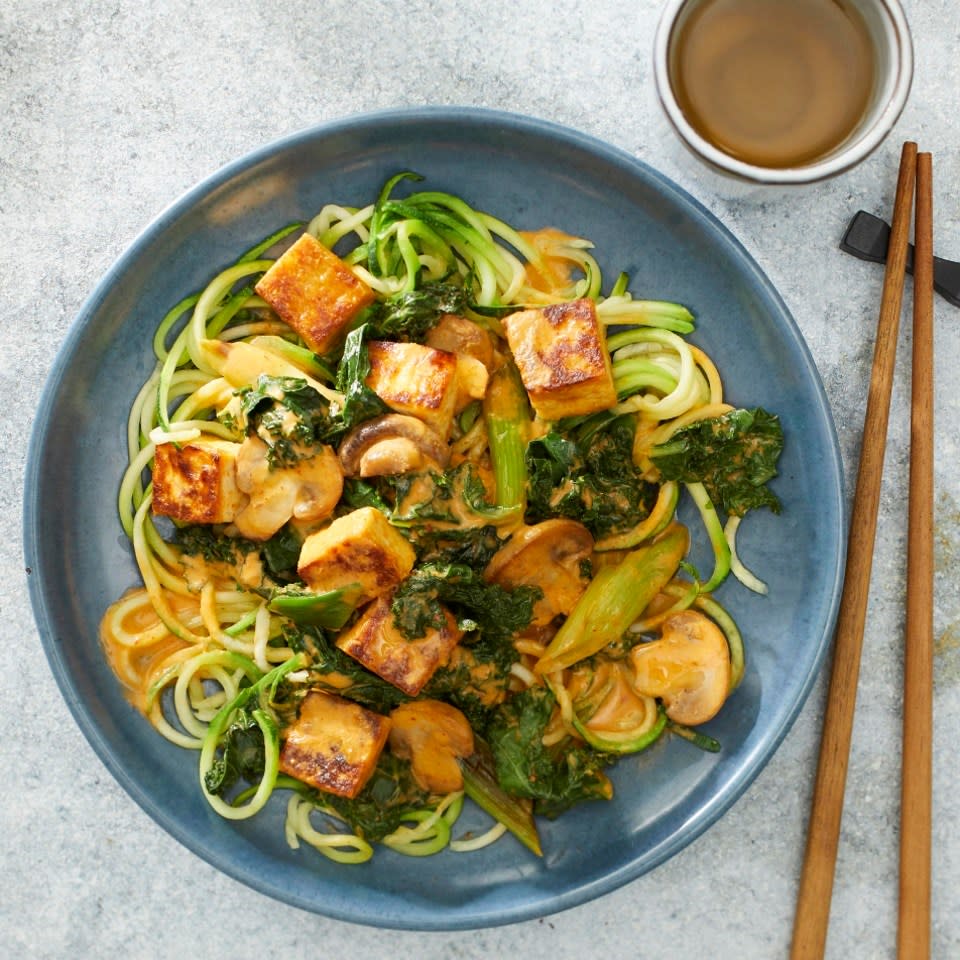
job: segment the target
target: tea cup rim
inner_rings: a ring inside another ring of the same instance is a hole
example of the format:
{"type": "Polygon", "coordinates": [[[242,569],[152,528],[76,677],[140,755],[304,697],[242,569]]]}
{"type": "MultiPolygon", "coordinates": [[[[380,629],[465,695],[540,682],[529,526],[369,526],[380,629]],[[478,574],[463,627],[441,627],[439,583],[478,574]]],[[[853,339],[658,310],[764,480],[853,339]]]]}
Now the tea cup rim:
{"type": "Polygon", "coordinates": [[[808,164],[782,168],[763,167],[734,158],[721,150],[698,133],[685,117],[673,92],[669,71],[669,59],[671,36],[678,17],[685,7],[701,0],[667,0],[658,23],[654,43],[654,77],[658,99],[671,125],[688,150],[719,172],[734,178],[761,184],[787,185],[812,183],[841,174],[862,161],[879,146],[896,124],[907,102],[913,79],[913,43],[908,21],[899,0],[866,0],[885,14],[884,25],[890,48],[888,76],[895,77],[886,101],[864,129],[839,148],[821,159],[808,164]]]}

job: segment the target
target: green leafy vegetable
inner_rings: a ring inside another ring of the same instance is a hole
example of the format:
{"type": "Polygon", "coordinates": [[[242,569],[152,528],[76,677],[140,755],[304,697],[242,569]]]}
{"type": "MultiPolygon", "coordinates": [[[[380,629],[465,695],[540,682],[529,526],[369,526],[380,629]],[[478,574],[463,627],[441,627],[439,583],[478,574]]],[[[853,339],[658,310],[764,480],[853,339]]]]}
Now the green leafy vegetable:
{"type": "Polygon", "coordinates": [[[221,796],[240,780],[250,783],[257,783],[263,776],[265,761],[265,751],[263,734],[252,712],[244,708],[237,711],[221,741],[221,753],[203,777],[208,793],[221,796]]]}
{"type": "Polygon", "coordinates": [[[299,556],[303,541],[302,535],[295,527],[288,523],[262,545],[261,554],[268,569],[271,573],[278,577],[291,578],[295,576],[299,556]]]}
{"type": "Polygon", "coordinates": [[[347,430],[359,423],[388,412],[388,408],[379,397],[365,382],[371,370],[369,356],[365,341],[368,337],[369,328],[367,324],[361,324],[347,335],[342,356],[337,370],[336,387],[345,397],[344,406],[340,416],[342,430],[347,430]]]}
{"type": "Polygon", "coordinates": [[[522,586],[510,591],[496,584],[485,583],[480,574],[466,564],[446,564],[426,563],[415,569],[396,591],[392,605],[394,624],[408,638],[413,639],[424,636],[430,627],[439,628],[444,622],[443,607],[447,607],[460,620],[469,620],[488,637],[510,637],[527,626],[532,618],[534,604],[543,595],[539,588],[522,586]]]}
{"type": "Polygon", "coordinates": [[[517,514],[513,507],[493,505],[487,500],[487,488],[473,463],[466,461],[446,471],[432,471],[420,474],[402,474],[380,478],[379,489],[388,495],[393,504],[391,519],[396,525],[411,528],[411,537],[415,542],[421,535],[421,526],[431,529],[431,522],[461,524],[460,513],[463,509],[481,519],[493,522],[510,519],[517,514]]]}
{"type": "Polygon", "coordinates": [[[593,421],[580,422],[567,435],[556,429],[528,444],[526,455],[527,471],[529,476],[526,520],[531,524],[554,517],[568,517],[583,523],[596,538],[632,528],[648,515],[656,496],[656,487],[646,482],[634,465],[632,455],[634,424],[631,417],[622,415],[599,426],[593,421]]]}
{"type": "Polygon", "coordinates": [[[477,571],[485,569],[493,556],[506,540],[500,538],[494,525],[488,525],[456,528],[439,528],[431,530],[418,531],[415,543],[419,560],[440,565],[453,564],[464,564],[477,571]]]}
{"type": "Polygon", "coordinates": [[[463,314],[468,306],[466,295],[462,286],[445,282],[423,284],[414,290],[402,292],[387,300],[376,303],[366,310],[365,321],[368,326],[367,338],[422,342],[428,333],[445,313],[463,314]]]}
{"type": "Polygon", "coordinates": [[[257,549],[258,545],[248,540],[226,536],[212,525],[196,524],[177,528],[175,532],[175,541],[184,553],[191,556],[199,556],[209,562],[218,562],[234,564],[242,560],[244,555],[257,549]]]}
{"type": "Polygon", "coordinates": [[[208,562],[219,562],[232,565],[240,564],[248,554],[257,553],[261,556],[268,573],[280,580],[294,579],[302,541],[301,536],[292,525],[287,524],[266,542],[256,542],[243,538],[229,536],[213,525],[197,524],[176,529],[175,540],[184,553],[191,556],[199,556],[208,562]]]}
{"type": "Polygon", "coordinates": [[[327,401],[303,379],[292,377],[274,377],[262,373],[253,386],[240,390],[241,408],[247,420],[249,430],[256,433],[268,446],[268,462],[273,468],[290,466],[315,454],[313,448],[332,432],[332,425],[327,401]]]}
{"type": "Polygon", "coordinates": [[[670,440],[654,448],[650,455],[665,480],[675,480],[687,483],[702,482],[712,501],[730,515],[742,516],[751,509],[768,506],[774,513],[780,513],[780,500],[765,484],[777,474],[776,464],[783,447],[783,431],[778,417],[760,408],[751,410],[737,409],[716,418],[696,422],[676,432],[670,440]]]}
{"type": "Polygon", "coordinates": [[[498,708],[487,730],[487,738],[494,756],[498,781],[508,794],[534,799],[536,813],[553,818],[579,801],[591,799],[609,799],[612,795],[612,786],[603,769],[615,762],[615,758],[585,746],[576,746],[570,738],[548,747],[541,741],[555,705],[552,695],[543,688],[532,687],[512,697],[498,708]]]}
{"type": "Polygon", "coordinates": [[[404,814],[412,808],[425,806],[430,796],[417,785],[411,776],[409,763],[388,752],[383,752],[370,779],[356,798],[350,799],[326,793],[317,794],[316,802],[322,806],[330,808],[369,842],[378,842],[398,828],[404,818],[404,814]]]}

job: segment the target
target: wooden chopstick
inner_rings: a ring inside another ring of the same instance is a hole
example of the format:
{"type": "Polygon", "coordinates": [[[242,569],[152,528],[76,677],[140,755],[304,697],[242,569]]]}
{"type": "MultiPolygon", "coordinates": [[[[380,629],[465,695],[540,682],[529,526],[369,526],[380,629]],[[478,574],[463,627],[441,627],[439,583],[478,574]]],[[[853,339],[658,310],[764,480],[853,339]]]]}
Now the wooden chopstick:
{"type": "Polygon", "coordinates": [[[921,152],[917,159],[913,319],[910,482],[908,521],[907,581],[905,642],[898,941],[899,960],[926,960],[930,953],[932,740],[933,728],[933,345],[932,156],[921,152]]]}
{"type": "Polygon", "coordinates": [[[916,169],[917,144],[908,140],[902,149],[864,425],[862,447],[849,533],[845,579],[835,634],[833,662],[791,946],[791,960],[812,960],[823,957],[830,910],[870,580],[899,323],[901,309],[916,169]]]}

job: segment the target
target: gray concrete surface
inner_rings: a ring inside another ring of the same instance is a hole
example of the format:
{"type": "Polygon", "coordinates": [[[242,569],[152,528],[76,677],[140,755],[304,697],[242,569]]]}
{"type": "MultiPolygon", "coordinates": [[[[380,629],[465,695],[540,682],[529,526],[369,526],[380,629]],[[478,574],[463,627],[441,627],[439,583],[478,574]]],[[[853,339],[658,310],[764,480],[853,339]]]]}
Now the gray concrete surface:
{"type": "MultiPolygon", "coordinates": [[[[397,934],[325,920],[275,903],[219,874],[156,827],[105,771],[72,721],[44,659],[27,598],[20,541],[23,457],[36,403],[52,359],[82,301],[109,265],[159,211],[197,181],[253,147],[320,121],[378,108],[433,103],[480,105],[527,113],[570,125],[622,147],[678,180],[731,227],[779,288],[812,347],[838,422],[850,490],[858,451],[881,271],[838,253],[836,245],[848,216],[860,207],[885,215],[890,209],[900,142],[910,137],[935,154],[937,252],[960,259],[960,143],[957,138],[960,24],[952,0],[907,1],[919,59],[911,100],[892,138],[857,170],[788,198],[726,200],[681,162],[663,133],[650,90],[652,34],[659,4],[653,0],[532,2],[378,3],[367,0],[290,5],[237,1],[15,0],[0,7],[0,221],[6,242],[0,277],[0,609],[2,613],[0,849],[0,954],[33,958],[297,956],[459,958],[680,957],[767,960],[787,953],[825,692],[822,678],[784,744],[750,789],[712,829],[664,866],[599,901],[538,921],[466,934],[397,934]]],[[[909,330],[901,341],[857,714],[827,957],[869,960],[894,956],[895,933],[909,363],[909,330]]],[[[960,957],[960,817],[955,746],[960,734],[960,598],[956,578],[960,548],[960,481],[958,477],[960,313],[937,298],[937,465],[936,699],[933,939],[936,958],[960,957]]]]}

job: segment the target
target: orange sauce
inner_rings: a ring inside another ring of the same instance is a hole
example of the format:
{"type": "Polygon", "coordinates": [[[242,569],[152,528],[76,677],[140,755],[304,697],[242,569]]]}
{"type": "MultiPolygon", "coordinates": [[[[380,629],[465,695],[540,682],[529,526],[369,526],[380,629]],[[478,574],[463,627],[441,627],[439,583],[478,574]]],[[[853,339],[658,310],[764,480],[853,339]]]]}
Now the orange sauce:
{"type": "Polygon", "coordinates": [[[547,293],[556,293],[563,290],[574,282],[574,275],[577,264],[566,257],[550,253],[575,238],[555,228],[544,228],[536,231],[520,231],[520,236],[536,248],[541,254],[538,264],[527,263],[525,269],[528,285],[537,290],[547,293]]]}
{"type": "MultiPolygon", "coordinates": [[[[188,649],[189,645],[164,629],[160,629],[161,621],[146,597],[146,593],[143,589],[129,592],[106,611],[100,626],[100,640],[111,668],[121,683],[128,699],[140,711],[146,713],[149,690],[165,668],[180,652],[188,649]],[[113,614],[118,607],[128,602],[136,592],[144,595],[144,602],[134,605],[117,621],[113,614]],[[158,633],[155,639],[133,645],[118,636],[119,631],[129,635],[141,636],[154,630],[158,633]]],[[[175,613],[194,613],[199,610],[199,601],[195,598],[168,594],[167,599],[175,613]]]]}

